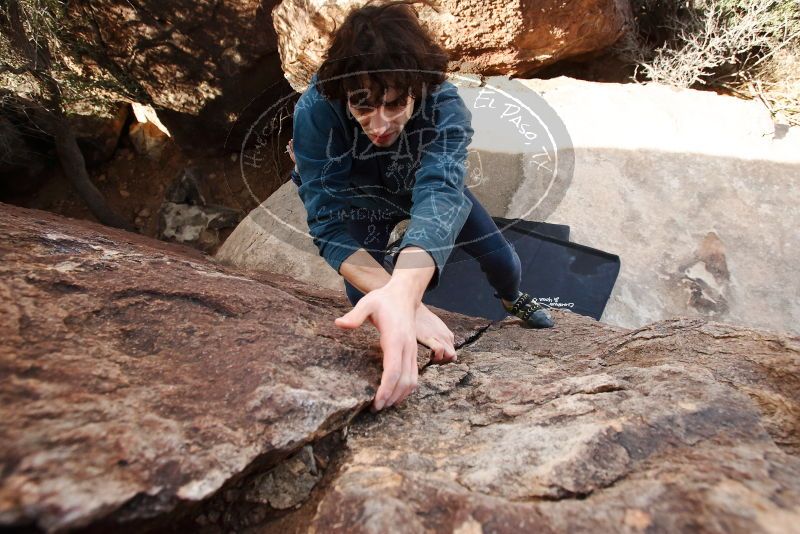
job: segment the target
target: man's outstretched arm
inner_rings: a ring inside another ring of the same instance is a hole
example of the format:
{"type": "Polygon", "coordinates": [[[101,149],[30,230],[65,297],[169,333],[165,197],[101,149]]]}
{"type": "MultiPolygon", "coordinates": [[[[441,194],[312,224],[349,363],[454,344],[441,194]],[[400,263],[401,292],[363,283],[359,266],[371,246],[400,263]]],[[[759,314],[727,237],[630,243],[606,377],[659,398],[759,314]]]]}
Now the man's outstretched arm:
{"type": "MultiPolygon", "coordinates": [[[[431,349],[431,362],[436,363],[446,363],[456,360],[457,356],[454,345],[454,334],[440,318],[421,301],[416,310],[416,335],[418,342],[431,349]]],[[[340,267],[340,274],[352,285],[364,294],[384,286],[391,279],[391,275],[363,248],[357,251],[345,260],[340,267]]]]}
{"type": "Polygon", "coordinates": [[[379,410],[403,400],[416,388],[418,377],[417,358],[416,311],[421,303],[423,295],[436,269],[432,256],[424,250],[415,246],[407,246],[400,252],[390,279],[384,285],[365,294],[351,311],[336,320],[336,325],[345,328],[356,328],[369,318],[381,333],[380,342],[383,353],[383,373],[380,385],[373,404],[375,410],[379,410]]]}
{"type": "MultiPolygon", "coordinates": [[[[457,356],[454,345],[454,335],[444,322],[421,301],[417,308],[415,321],[417,341],[431,349],[431,362],[436,363],[446,363],[457,360],[457,356]]],[[[391,279],[391,275],[362,247],[351,254],[340,264],[339,273],[352,285],[365,294],[373,290],[384,286],[391,279]]],[[[292,139],[286,147],[292,159],[296,163],[292,139]]]]}

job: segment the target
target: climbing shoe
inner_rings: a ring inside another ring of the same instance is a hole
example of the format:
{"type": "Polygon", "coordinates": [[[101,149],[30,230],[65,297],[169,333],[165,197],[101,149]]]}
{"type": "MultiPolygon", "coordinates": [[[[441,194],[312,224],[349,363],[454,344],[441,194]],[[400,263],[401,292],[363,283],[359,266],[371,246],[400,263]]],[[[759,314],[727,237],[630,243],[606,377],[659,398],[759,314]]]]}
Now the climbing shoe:
{"type": "Polygon", "coordinates": [[[511,314],[522,319],[526,326],[533,328],[549,328],[555,325],[550,315],[544,307],[528,294],[520,291],[517,298],[508,306],[501,300],[504,308],[511,314]]]}

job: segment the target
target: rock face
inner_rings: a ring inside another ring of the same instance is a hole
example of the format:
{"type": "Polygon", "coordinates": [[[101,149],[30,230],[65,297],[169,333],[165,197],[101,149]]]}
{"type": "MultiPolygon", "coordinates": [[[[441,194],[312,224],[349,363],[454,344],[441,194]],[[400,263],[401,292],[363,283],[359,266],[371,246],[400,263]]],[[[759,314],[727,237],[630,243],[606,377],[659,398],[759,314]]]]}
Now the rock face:
{"type": "MultiPolygon", "coordinates": [[[[310,3],[293,0],[218,2],[213,0],[160,2],[149,0],[82,0],[68,5],[69,14],[79,26],[80,38],[107,60],[106,70],[118,73],[124,84],[148,95],[159,115],[183,149],[199,152],[240,149],[250,127],[266,115],[282,120],[283,99],[293,97],[292,87],[299,93],[321,61],[336,20],[340,21],[351,6],[365,3],[332,1],[310,3]]],[[[422,18],[453,55],[452,71],[518,75],[562,59],[606,48],[618,39],[630,17],[630,7],[623,0],[581,0],[566,4],[550,0],[532,5],[515,3],[448,0],[441,4],[441,14],[425,7],[422,18]]]]}
{"type": "MultiPolygon", "coordinates": [[[[380,377],[380,349],[373,328],[344,333],[332,321],[350,308],[345,298],[274,274],[258,280],[214,264],[195,251],[94,224],[0,204],[0,256],[0,306],[2,310],[0,357],[0,465],[0,525],[34,525],[52,532],[102,521],[132,525],[212,495],[228,481],[257,466],[269,466],[313,440],[345,425],[373,396],[380,377]]],[[[450,315],[448,322],[460,342],[486,324],[450,315]]]]}
{"type": "MultiPolygon", "coordinates": [[[[533,3],[517,2],[485,2],[465,0],[444,0],[436,4],[441,8],[439,13],[426,6],[418,6],[421,20],[452,55],[452,71],[490,75],[501,74],[520,76],[563,59],[601,50],[613,44],[621,35],[631,16],[629,3],[618,0],[581,0],[568,3],[548,0],[533,3]]],[[[322,62],[333,31],[350,9],[366,4],[364,0],[333,0],[311,3],[300,0],[284,0],[272,12],[275,29],[278,35],[282,67],[288,81],[296,91],[303,92],[313,74],[322,62]]]]}
{"type": "Polygon", "coordinates": [[[225,241],[215,255],[218,260],[228,264],[251,269],[279,272],[300,280],[312,281],[317,285],[344,293],[343,279],[325,263],[309,235],[305,208],[298,194],[296,184],[290,180],[284,184],[257,208],[253,209],[225,241]]]}
{"type": "MultiPolygon", "coordinates": [[[[800,191],[794,184],[800,171],[800,128],[774,126],[766,109],[757,102],[693,90],[681,90],[658,84],[637,85],[587,82],[563,77],[547,80],[488,78],[481,88],[456,76],[459,92],[472,113],[475,132],[469,151],[467,185],[492,215],[570,225],[572,241],[618,254],[623,266],[602,321],[630,328],[677,315],[693,316],[782,331],[800,332],[800,310],[794,296],[800,293],[796,267],[800,251],[799,215],[800,191]],[[520,131],[525,127],[540,140],[529,143],[520,131]]],[[[300,266],[291,275],[307,281],[324,280],[325,287],[342,288],[341,282],[320,257],[307,234],[306,215],[293,183],[288,183],[242,222],[220,251],[226,261],[254,268],[278,269],[278,260],[269,255],[279,249],[282,263],[300,266]],[[297,232],[273,221],[286,221],[297,232]]]]}
{"type": "Polygon", "coordinates": [[[460,352],[459,364],[425,369],[418,397],[389,416],[363,416],[351,426],[341,467],[317,507],[310,532],[685,532],[795,532],[800,521],[800,339],[698,320],[680,319],[659,322],[629,333],[565,312],[554,329],[532,332],[507,321],[496,323],[460,352]]]}
{"type": "Polygon", "coordinates": [[[168,141],[170,136],[168,129],[161,123],[154,109],[150,106],[146,106],[136,103],[132,103],[132,110],[136,120],[129,128],[129,138],[136,152],[151,159],[156,160],[160,158],[164,148],[168,141]]]}
{"type": "Polygon", "coordinates": [[[402,405],[377,414],[359,413],[369,402],[379,380],[379,344],[373,328],[340,332],[331,321],[350,307],[341,295],[275,274],[257,274],[220,267],[194,251],[91,224],[0,204],[0,304],[1,308],[0,385],[0,526],[35,526],[52,532],[85,526],[97,531],[251,532],[613,532],[674,531],[790,533],[800,521],[800,338],[686,317],[662,321],[631,331],[554,309],[555,329],[525,330],[514,317],[490,324],[443,312],[442,317],[456,334],[459,361],[445,366],[427,365],[421,350],[419,390],[402,405]]]}
{"type": "Polygon", "coordinates": [[[194,167],[188,167],[179,175],[166,192],[164,200],[159,210],[159,224],[158,237],[164,240],[191,245],[206,252],[216,247],[220,239],[220,230],[235,227],[242,218],[242,211],[222,206],[209,204],[201,191],[208,182],[194,167]]]}
{"type": "Polygon", "coordinates": [[[86,22],[85,37],[102,51],[113,63],[150,96],[160,117],[183,148],[207,152],[228,145],[234,150],[238,149],[245,131],[255,119],[281,97],[292,92],[281,76],[276,36],[269,14],[277,2],[248,0],[235,2],[197,1],[184,0],[166,3],[148,0],[102,0],[70,4],[71,16],[86,22]]]}
{"type": "Polygon", "coordinates": [[[87,160],[91,164],[95,164],[105,162],[113,156],[129,114],[129,106],[126,102],[106,107],[93,106],[88,109],[82,109],[77,104],[73,104],[70,109],[71,113],[67,116],[70,124],[74,131],[87,160]]]}
{"type": "MultiPolygon", "coordinates": [[[[559,78],[548,80],[516,80],[506,83],[541,94],[567,126],[574,147],[575,171],[567,189],[546,214],[551,222],[571,225],[571,240],[616,253],[623,261],[619,278],[602,320],[631,328],[675,315],[695,316],[763,328],[800,333],[800,309],[794,296],[800,293],[800,277],[796,276],[800,247],[800,211],[800,191],[795,184],[800,171],[800,128],[774,125],[766,108],[759,102],[693,90],[681,90],[662,85],[605,84],[559,78]]],[[[528,211],[540,195],[536,188],[538,175],[526,168],[523,181],[512,196],[505,216],[514,217],[528,211]]]]}

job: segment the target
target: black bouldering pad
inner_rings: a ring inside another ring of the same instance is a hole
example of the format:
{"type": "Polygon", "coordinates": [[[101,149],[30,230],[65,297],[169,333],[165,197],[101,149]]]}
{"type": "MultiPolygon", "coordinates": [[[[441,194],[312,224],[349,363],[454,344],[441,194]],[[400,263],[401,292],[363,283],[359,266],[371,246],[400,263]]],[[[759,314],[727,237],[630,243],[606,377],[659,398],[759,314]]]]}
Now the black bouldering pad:
{"type": "MultiPolygon", "coordinates": [[[[616,255],[569,241],[569,226],[493,217],[506,239],[513,244],[520,257],[523,272],[521,289],[551,308],[565,309],[600,320],[620,270],[620,258],[616,255]]],[[[423,302],[440,308],[473,316],[496,320],[509,316],[498,299],[494,297],[494,289],[490,286],[477,261],[457,246],[446,263],[438,287],[425,293],[423,302]]]]}
{"type": "Polygon", "coordinates": [[[570,227],[567,225],[533,221],[529,221],[522,219],[511,219],[500,217],[492,217],[498,227],[504,231],[504,235],[508,238],[505,232],[506,229],[513,230],[524,233],[528,233],[533,232],[565,241],[569,241],[570,237],[570,227]]]}

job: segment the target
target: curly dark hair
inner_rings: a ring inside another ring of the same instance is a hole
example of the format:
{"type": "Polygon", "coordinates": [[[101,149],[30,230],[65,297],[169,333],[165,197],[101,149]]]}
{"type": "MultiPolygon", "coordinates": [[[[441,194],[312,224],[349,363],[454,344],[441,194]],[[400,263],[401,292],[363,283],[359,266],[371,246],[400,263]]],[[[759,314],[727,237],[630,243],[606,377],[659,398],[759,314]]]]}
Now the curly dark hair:
{"type": "Polygon", "coordinates": [[[370,0],[367,4],[350,11],[339,28],[335,30],[325,59],[318,71],[318,81],[315,85],[318,91],[329,100],[349,98],[352,103],[375,106],[380,105],[385,91],[391,86],[399,91],[398,99],[405,99],[410,94],[416,99],[424,97],[424,93],[435,91],[438,86],[445,81],[449,56],[446,51],[420,22],[418,12],[412,5],[418,3],[427,5],[438,12],[437,7],[429,0],[394,0],[385,2],[370,0]]]}

